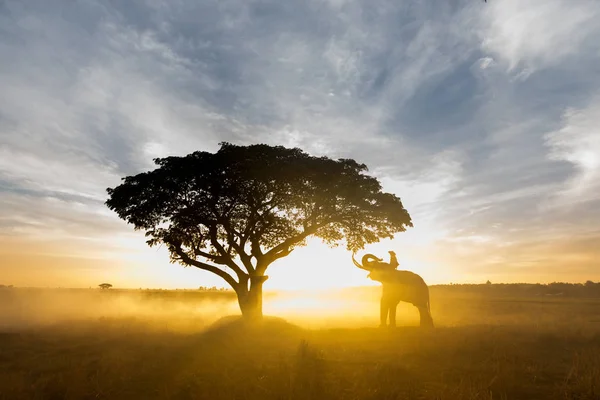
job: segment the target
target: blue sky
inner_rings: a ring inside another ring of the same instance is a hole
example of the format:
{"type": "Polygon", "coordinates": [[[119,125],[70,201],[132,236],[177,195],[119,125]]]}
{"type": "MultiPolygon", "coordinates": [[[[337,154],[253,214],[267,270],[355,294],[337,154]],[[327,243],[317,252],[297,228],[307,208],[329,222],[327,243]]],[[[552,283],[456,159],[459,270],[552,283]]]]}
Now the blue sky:
{"type": "MultiPolygon", "coordinates": [[[[299,147],[312,154],[354,158],[367,164],[388,190],[400,195],[415,222],[415,228],[376,250],[393,246],[430,281],[569,281],[600,280],[600,22],[600,3],[594,0],[518,0],[344,1],[95,1],[7,1],[0,4],[0,280],[24,284],[64,283],[87,286],[81,276],[104,277],[106,273],[130,285],[160,285],[145,274],[145,260],[163,257],[144,247],[143,239],[104,207],[105,189],[119,184],[120,177],[152,168],[152,157],[218,149],[218,142],[279,144],[299,147]]],[[[165,265],[162,279],[177,267],[165,265]]]]}

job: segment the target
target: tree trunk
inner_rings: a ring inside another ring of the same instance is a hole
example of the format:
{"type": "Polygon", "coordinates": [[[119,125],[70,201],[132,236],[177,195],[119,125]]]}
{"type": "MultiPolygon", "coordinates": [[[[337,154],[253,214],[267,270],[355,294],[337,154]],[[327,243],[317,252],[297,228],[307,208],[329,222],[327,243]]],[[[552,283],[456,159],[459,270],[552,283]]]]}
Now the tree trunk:
{"type": "Polygon", "coordinates": [[[260,320],[263,316],[263,309],[262,311],[263,304],[262,300],[263,294],[262,288],[264,283],[268,278],[268,276],[250,276],[250,289],[243,292],[238,292],[238,301],[243,317],[247,320],[260,320]]]}

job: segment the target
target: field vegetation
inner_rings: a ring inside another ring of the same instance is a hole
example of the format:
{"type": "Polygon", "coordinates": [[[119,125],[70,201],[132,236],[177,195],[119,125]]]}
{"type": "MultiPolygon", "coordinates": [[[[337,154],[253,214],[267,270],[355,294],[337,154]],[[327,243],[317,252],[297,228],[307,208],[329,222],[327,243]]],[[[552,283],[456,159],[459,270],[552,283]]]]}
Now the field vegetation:
{"type": "Polygon", "coordinates": [[[399,329],[377,329],[379,287],[357,288],[334,292],[266,293],[264,309],[268,317],[261,325],[251,326],[232,316],[239,313],[234,293],[226,291],[72,290],[52,290],[5,288],[0,290],[0,399],[590,399],[600,399],[600,298],[597,284],[579,285],[452,285],[431,287],[432,312],[437,328],[429,332],[418,328],[418,311],[407,304],[398,309],[399,329]]]}

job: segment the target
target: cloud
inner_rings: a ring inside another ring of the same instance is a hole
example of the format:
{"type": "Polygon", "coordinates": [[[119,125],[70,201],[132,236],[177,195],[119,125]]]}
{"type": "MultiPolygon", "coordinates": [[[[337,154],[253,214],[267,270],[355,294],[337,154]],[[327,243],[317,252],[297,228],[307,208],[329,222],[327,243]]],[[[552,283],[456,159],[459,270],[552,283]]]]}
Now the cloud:
{"type": "Polygon", "coordinates": [[[596,98],[589,106],[583,109],[568,109],[563,116],[563,125],[559,130],[549,133],[545,136],[546,142],[550,150],[548,156],[550,160],[564,161],[573,165],[576,171],[568,181],[566,185],[559,193],[559,200],[570,202],[585,202],[600,199],[600,101],[596,98]]]}
{"type": "Polygon", "coordinates": [[[494,63],[494,62],[493,58],[489,57],[484,57],[479,60],[479,65],[481,69],[486,69],[493,65],[494,63]]]}
{"type": "Polygon", "coordinates": [[[567,58],[576,59],[589,59],[588,52],[595,53],[590,56],[597,59],[598,41],[595,39],[600,32],[597,22],[600,12],[600,7],[597,2],[584,0],[569,1],[557,0],[538,0],[523,2],[516,0],[489,2],[486,12],[482,14],[481,33],[483,48],[489,51],[505,63],[509,70],[519,69],[527,74],[534,70],[563,64],[567,58]]]}
{"type": "MultiPolygon", "coordinates": [[[[598,6],[594,1],[539,0],[525,3],[515,1],[399,2],[346,0],[324,2],[160,1],[116,3],[94,0],[81,3],[5,3],[0,10],[0,59],[9,61],[0,63],[0,180],[0,235],[36,240],[47,236],[56,239],[56,253],[71,254],[57,244],[75,239],[91,254],[100,254],[103,246],[123,254],[143,241],[104,207],[105,189],[117,185],[121,177],[153,168],[152,158],[199,150],[216,151],[219,142],[282,144],[301,147],[312,154],[353,158],[366,163],[387,189],[401,196],[416,222],[414,230],[398,237],[394,244],[412,243],[415,261],[430,266],[447,261],[431,259],[430,254],[454,254],[453,249],[478,249],[464,258],[477,265],[492,251],[507,264],[523,262],[489,243],[526,243],[531,235],[563,243],[592,235],[598,178],[596,154],[600,88],[598,6]]],[[[458,255],[451,260],[458,274],[463,263],[458,255]]],[[[553,250],[540,244],[540,252],[553,250]]]]}

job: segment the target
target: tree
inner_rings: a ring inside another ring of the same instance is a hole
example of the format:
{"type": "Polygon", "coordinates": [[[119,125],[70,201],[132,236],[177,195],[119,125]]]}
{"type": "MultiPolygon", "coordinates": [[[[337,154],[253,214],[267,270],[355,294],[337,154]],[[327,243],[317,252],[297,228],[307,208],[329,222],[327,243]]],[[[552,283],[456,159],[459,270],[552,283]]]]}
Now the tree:
{"type": "Polygon", "coordinates": [[[103,283],[99,285],[98,286],[102,289],[109,289],[114,285],[107,283],[103,283]]]}
{"type": "Polygon", "coordinates": [[[244,146],[223,143],[216,153],[197,151],[183,157],[155,158],[156,169],[124,178],[119,186],[107,189],[109,197],[105,204],[136,229],[145,231],[148,245],[165,244],[170,253],[171,261],[211,272],[222,278],[236,292],[242,315],[249,318],[262,317],[262,287],[268,276],[264,273],[271,264],[288,255],[297,247],[305,245],[308,236],[316,236],[332,247],[344,241],[349,250],[356,251],[383,238],[390,238],[412,225],[410,216],[397,196],[383,192],[377,179],[366,174],[367,167],[352,160],[310,156],[301,150],[263,144],[244,146]]]}

